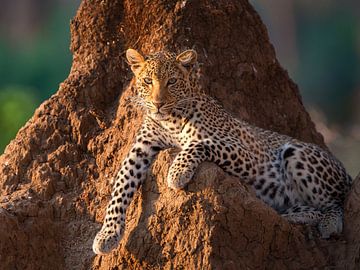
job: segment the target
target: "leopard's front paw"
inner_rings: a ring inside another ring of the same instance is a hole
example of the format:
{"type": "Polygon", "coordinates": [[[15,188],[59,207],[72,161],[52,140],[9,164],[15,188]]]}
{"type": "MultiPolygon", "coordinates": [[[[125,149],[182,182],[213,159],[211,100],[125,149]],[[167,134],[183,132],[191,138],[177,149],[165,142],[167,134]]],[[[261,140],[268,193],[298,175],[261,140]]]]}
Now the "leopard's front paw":
{"type": "Polygon", "coordinates": [[[117,231],[113,229],[110,229],[106,227],[105,228],[103,227],[97,234],[93,242],[92,248],[93,248],[94,253],[101,255],[107,254],[117,247],[121,239],[123,234],[123,230],[121,229],[117,231]]]}
{"type": "Polygon", "coordinates": [[[192,179],[194,172],[190,171],[190,170],[183,172],[178,171],[174,171],[170,170],[168,174],[167,181],[169,187],[175,190],[183,189],[190,181],[192,179]]]}

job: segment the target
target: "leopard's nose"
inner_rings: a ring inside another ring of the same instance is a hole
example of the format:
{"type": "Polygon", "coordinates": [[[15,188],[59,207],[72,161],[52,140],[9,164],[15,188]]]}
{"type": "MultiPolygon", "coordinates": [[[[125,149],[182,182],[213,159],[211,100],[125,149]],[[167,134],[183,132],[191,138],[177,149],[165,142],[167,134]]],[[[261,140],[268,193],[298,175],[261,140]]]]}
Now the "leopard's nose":
{"type": "Polygon", "coordinates": [[[159,110],[165,103],[163,102],[153,102],[154,106],[159,110]]]}

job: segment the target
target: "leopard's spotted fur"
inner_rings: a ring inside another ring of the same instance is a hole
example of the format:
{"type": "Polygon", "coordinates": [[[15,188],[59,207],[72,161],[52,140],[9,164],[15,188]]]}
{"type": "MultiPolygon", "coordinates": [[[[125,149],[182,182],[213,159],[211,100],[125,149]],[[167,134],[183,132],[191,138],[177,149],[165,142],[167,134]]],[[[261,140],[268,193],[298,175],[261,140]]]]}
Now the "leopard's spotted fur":
{"type": "Polygon", "coordinates": [[[161,52],[152,55],[144,59],[136,50],[128,49],[127,58],[136,77],[136,86],[139,93],[136,102],[148,111],[142,127],[137,134],[134,145],[123,162],[116,177],[111,200],[107,208],[103,227],[94,240],[93,249],[96,254],[108,253],[117,246],[124,232],[126,210],[136,190],[145,179],[146,171],[159,151],[173,146],[181,149],[170,167],[167,180],[170,188],[181,189],[190,181],[198,165],[207,160],[214,162],[230,174],[238,177],[253,187],[258,197],[275,209],[291,222],[317,225],[322,237],[328,238],[332,233],[341,233],[343,221],[343,204],[344,198],[351,185],[351,178],[345,171],[341,163],[330,154],[315,145],[303,142],[271,131],[260,129],[233,117],[211,98],[201,93],[191,68],[196,61],[196,52],[192,50],[186,51],[177,56],[171,53],[161,52]]]}

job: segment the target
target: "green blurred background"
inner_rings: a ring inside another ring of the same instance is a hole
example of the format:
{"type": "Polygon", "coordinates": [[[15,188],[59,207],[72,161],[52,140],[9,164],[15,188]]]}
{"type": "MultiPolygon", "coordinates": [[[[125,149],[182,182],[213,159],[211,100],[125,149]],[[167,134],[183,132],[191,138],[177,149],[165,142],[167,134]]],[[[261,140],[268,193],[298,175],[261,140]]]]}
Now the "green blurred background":
{"type": "MultiPolygon", "coordinates": [[[[268,29],[271,41],[274,45],[279,60],[284,68],[288,70],[291,78],[298,84],[305,103],[320,131],[333,152],[344,162],[353,177],[360,168],[358,160],[360,156],[360,34],[360,1],[356,0],[337,1],[333,0],[322,1],[298,0],[250,0],[262,18],[268,29]]],[[[76,12],[81,0],[11,0],[1,2],[0,20],[0,155],[19,129],[32,115],[41,102],[50,97],[58,88],[59,83],[67,77],[71,66],[69,22],[76,12]]]]}
{"type": "Polygon", "coordinates": [[[0,155],[4,150],[5,146],[14,138],[18,130],[32,115],[41,102],[50,97],[58,88],[59,83],[67,77],[71,66],[72,57],[69,49],[70,39],[69,26],[70,20],[75,14],[80,1],[72,0],[7,0],[1,1],[0,18],[0,155]]]}

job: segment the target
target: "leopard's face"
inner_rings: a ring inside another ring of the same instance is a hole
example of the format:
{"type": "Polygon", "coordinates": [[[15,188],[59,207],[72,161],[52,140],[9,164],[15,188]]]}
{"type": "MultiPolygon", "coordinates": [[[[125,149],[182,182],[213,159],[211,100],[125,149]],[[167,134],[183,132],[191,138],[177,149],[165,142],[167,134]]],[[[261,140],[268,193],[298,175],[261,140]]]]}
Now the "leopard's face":
{"type": "Polygon", "coordinates": [[[189,93],[190,89],[189,77],[190,73],[189,66],[196,62],[196,52],[192,50],[188,50],[178,55],[166,52],[159,52],[145,58],[135,50],[129,49],[127,52],[127,59],[135,76],[139,101],[153,119],[160,120],[166,119],[167,116],[171,114],[175,107],[180,105],[189,93]]]}

